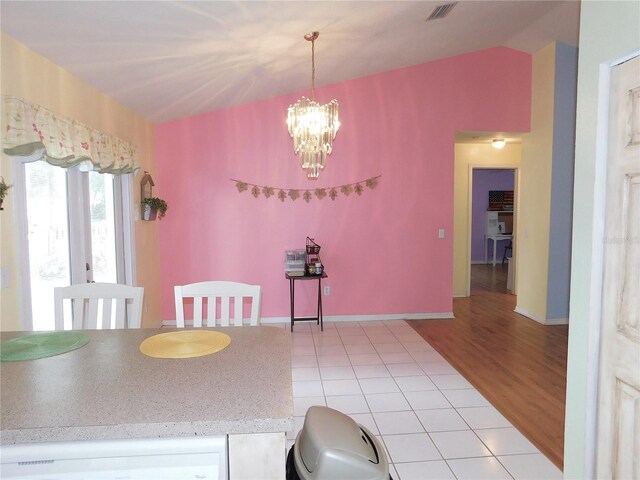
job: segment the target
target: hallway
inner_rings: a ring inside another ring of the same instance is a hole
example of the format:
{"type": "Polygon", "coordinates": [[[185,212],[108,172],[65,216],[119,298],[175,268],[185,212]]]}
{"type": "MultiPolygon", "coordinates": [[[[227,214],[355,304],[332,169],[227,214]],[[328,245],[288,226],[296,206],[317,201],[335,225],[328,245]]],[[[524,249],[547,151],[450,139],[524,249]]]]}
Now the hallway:
{"type": "Polygon", "coordinates": [[[506,293],[507,266],[473,265],[471,279],[471,297],[453,299],[454,320],[416,320],[407,322],[444,357],[535,445],[559,467],[563,467],[564,425],[568,326],[545,326],[515,313],[516,297],[506,293]]]}

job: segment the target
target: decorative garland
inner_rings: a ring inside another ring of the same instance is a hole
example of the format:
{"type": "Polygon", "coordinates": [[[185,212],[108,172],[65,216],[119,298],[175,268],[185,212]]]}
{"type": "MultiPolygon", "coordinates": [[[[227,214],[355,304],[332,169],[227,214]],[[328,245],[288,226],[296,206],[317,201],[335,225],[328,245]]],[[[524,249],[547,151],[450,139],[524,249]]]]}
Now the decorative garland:
{"type": "Polygon", "coordinates": [[[236,183],[236,187],[239,193],[249,191],[256,199],[262,194],[265,198],[269,198],[275,195],[283,203],[287,197],[294,201],[301,197],[308,203],[312,200],[314,195],[320,201],[327,196],[334,200],[341,194],[348,197],[352,192],[362,196],[365,186],[373,190],[378,184],[381,174],[358,182],[338,186],[312,189],[295,189],[267,186],[254,184],[234,179],[229,179],[236,183]]]}

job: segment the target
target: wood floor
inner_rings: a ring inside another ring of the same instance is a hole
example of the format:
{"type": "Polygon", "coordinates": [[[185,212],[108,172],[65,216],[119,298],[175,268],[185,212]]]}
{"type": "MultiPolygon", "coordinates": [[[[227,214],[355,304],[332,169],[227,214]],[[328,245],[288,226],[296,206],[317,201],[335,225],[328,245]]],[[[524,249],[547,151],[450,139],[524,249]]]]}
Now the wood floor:
{"type": "Polygon", "coordinates": [[[461,373],[471,383],[543,453],[562,470],[563,464],[565,396],[568,326],[544,326],[513,312],[517,297],[506,293],[506,266],[474,265],[472,269],[471,297],[453,299],[454,320],[417,320],[407,322],[461,373]]]}

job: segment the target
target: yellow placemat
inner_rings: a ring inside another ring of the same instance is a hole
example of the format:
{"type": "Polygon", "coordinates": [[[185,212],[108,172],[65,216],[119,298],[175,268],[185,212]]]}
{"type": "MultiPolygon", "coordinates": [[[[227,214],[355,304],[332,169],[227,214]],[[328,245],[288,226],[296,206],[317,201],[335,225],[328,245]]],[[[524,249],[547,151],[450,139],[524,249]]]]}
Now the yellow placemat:
{"type": "Polygon", "coordinates": [[[145,339],[140,346],[140,351],[145,355],[156,358],[171,358],[178,359],[198,357],[215,353],[224,349],[231,343],[231,338],[226,334],[219,332],[203,330],[187,330],[160,334],[145,339]]]}

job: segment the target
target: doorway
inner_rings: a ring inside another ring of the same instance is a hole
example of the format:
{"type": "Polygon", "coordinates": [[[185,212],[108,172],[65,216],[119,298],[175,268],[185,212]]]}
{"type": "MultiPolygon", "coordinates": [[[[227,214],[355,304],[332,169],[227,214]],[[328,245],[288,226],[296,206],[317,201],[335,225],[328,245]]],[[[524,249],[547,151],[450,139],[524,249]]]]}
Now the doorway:
{"type": "Polygon", "coordinates": [[[467,296],[472,294],[472,273],[477,272],[484,277],[483,283],[489,282],[495,291],[514,294],[517,292],[515,255],[517,244],[517,208],[519,173],[519,167],[514,165],[469,164],[468,181],[467,233],[467,269],[466,288],[467,296]],[[494,263],[494,246],[495,248],[495,266],[494,263]]]}
{"type": "Polygon", "coordinates": [[[513,270],[515,269],[513,240],[514,236],[516,169],[512,168],[471,167],[470,176],[469,209],[471,226],[469,230],[470,238],[470,249],[469,254],[470,264],[470,293],[473,294],[472,285],[482,283],[485,287],[497,292],[514,293],[513,270]]]}
{"type": "Polygon", "coordinates": [[[22,327],[26,330],[48,331],[54,329],[54,315],[53,288],[79,283],[92,282],[127,283],[132,277],[130,224],[131,220],[130,208],[122,208],[129,204],[130,175],[114,175],[83,171],[78,167],[66,169],[41,161],[16,160],[16,206],[20,212],[18,233],[22,250],[19,256],[22,282],[22,327]]]}

